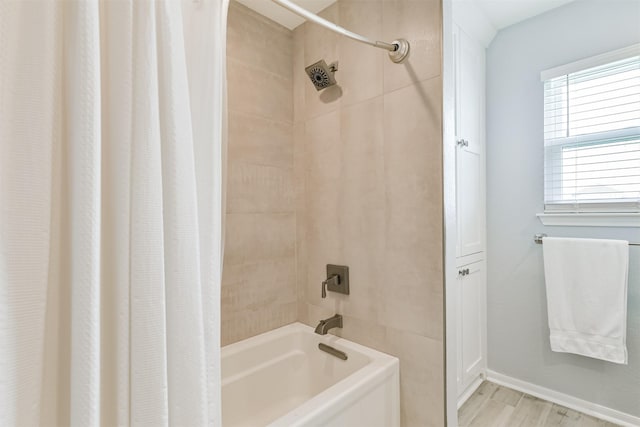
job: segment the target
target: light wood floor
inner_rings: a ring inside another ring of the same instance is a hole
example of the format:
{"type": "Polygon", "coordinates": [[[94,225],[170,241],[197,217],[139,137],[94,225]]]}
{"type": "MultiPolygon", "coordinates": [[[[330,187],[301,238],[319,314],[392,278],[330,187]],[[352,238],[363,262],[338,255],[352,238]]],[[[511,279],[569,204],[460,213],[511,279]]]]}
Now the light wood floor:
{"type": "Polygon", "coordinates": [[[616,425],[547,401],[486,381],[480,386],[458,411],[459,423],[460,427],[490,427],[543,426],[583,427],[612,427],[616,425]]]}

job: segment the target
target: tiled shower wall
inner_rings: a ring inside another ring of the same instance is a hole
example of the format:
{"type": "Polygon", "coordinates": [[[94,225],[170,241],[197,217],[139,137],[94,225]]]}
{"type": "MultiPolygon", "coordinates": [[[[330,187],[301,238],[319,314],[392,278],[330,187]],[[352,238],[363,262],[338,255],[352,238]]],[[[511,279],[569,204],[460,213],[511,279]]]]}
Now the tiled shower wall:
{"type": "Polygon", "coordinates": [[[372,38],[388,41],[404,36],[412,43],[410,61],[401,65],[392,64],[384,51],[361,45],[309,23],[299,26],[293,33],[232,1],[228,23],[229,167],[225,260],[222,288],[222,336],[223,346],[297,320],[315,326],[318,320],[340,312],[344,317],[344,328],[331,332],[401,358],[401,390],[402,426],[444,426],[443,260],[441,99],[441,8],[439,0],[341,0],[321,13],[325,18],[372,38]],[[327,262],[350,266],[351,296],[330,293],[323,301],[319,293],[327,262]],[[317,93],[304,74],[304,67],[318,60],[338,61],[337,86],[317,93]]]}
{"type": "Polygon", "coordinates": [[[384,52],[339,36],[312,23],[306,23],[294,30],[294,105],[295,181],[300,184],[297,191],[298,319],[314,327],[319,320],[337,313],[344,315],[344,328],[333,332],[351,340],[397,356],[401,362],[401,410],[403,426],[444,426],[443,258],[441,97],[441,1],[429,0],[340,0],[320,13],[323,17],[370,38],[387,41],[402,37],[411,41],[411,56],[406,64],[394,65],[384,52]],[[320,298],[326,263],[343,264],[350,266],[350,296],[329,293],[326,299],[320,298]],[[304,67],[319,60],[338,61],[337,85],[318,93],[303,73],[304,67]]]}
{"type": "Polygon", "coordinates": [[[225,251],[221,298],[222,346],[296,321],[295,246],[295,194],[293,178],[293,121],[292,32],[235,2],[231,2],[228,21],[227,59],[229,112],[228,173],[225,251]]]}

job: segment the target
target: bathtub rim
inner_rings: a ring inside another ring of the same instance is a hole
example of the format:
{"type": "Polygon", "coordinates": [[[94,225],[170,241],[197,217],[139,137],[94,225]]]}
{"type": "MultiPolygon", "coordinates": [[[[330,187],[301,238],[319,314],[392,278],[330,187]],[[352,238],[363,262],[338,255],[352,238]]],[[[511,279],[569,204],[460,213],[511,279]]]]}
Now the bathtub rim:
{"type": "MultiPolygon", "coordinates": [[[[314,333],[313,328],[299,322],[294,322],[271,331],[225,346],[221,348],[221,360],[270,341],[289,334],[300,332],[311,334],[320,342],[333,346],[339,347],[347,351],[354,351],[364,355],[369,359],[369,363],[346,377],[338,381],[291,411],[272,421],[268,426],[273,427],[287,427],[301,425],[311,422],[316,423],[328,420],[361,398],[376,387],[395,375],[394,384],[394,394],[399,397],[399,358],[331,334],[322,336],[314,333]],[[330,413],[326,410],[331,408],[330,413]]],[[[395,412],[392,417],[399,419],[399,405],[392,405],[395,412]]]]}

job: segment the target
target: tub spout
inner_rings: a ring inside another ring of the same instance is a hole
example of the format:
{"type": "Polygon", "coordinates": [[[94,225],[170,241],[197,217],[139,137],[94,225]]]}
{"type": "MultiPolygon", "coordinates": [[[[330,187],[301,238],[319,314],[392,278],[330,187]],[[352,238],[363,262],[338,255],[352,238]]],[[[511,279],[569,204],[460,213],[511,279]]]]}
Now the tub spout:
{"type": "Polygon", "coordinates": [[[321,321],[320,321],[315,330],[315,333],[322,335],[326,335],[330,329],[335,328],[343,328],[343,319],[341,315],[337,314],[332,317],[321,321]]]}

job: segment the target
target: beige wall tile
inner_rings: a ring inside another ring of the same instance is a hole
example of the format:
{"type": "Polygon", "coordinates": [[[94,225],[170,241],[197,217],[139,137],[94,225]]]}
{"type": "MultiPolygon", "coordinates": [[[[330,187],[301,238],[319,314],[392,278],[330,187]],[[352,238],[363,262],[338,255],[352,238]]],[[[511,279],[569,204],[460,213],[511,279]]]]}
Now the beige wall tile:
{"type": "Polygon", "coordinates": [[[323,181],[327,179],[335,179],[339,177],[342,165],[340,131],[340,111],[334,111],[312,119],[305,121],[304,138],[306,157],[305,168],[307,171],[310,180],[323,181]]]}
{"type": "Polygon", "coordinates": [[[230,111],[229,116],[229,129],[228,158],[233,161],[238,160],[257,164],[275,166],[283,168],[290,168],[293,163],[293,135],[291,123],[287,121],[275,121],[238,111],[230,111]]]}
{"type": "Polygon", "coordinates": [[[228,107],[231,112],[238,111],[274,120],[289,122],[293,122],[293,103],[292,80],[280,76],[259,66],[238,61],[229,57],[227,62],[228,100],[228,107]]]}
{"type": "Polygon", "coordinates": [[[441,110],[442,88],[440,77],[428,80],[384,95],[385,127],[385,148],[386,182],[392,186],[404,186],[418,182],[424,182],[433,193],[435,202],[441,203],[440,193],[441,189],[442,172],[441,163],[442,154],[441,139],[441,110]]]}
{"type": "Polygon", "coordinates": [[[292,78],[293,46],[292,40],[293,36],[290,30],[258,14],[252,10],[232,0],[229,8],[227,38],[227,57],[248,64],[262,68],[289,80],[292,78]]]}
{"type": "Polygon", "coordinates": [[[293,77],[294,123],[303,123],[306,117],[305,112],[305,98],[306,86],[311,84],[305,72],[305,67],[310,64],[306,63],[304,54],[305,52],[305,34],[307,25],[299,25],[293,32],[293,66],[292,73],[293,77]]]}
{"type": "Polygon", "coordinates": [[[294,141],[293,152],[294,186],[295,186],[297,209],[304,209],[305,205],[306,187],[305,182],[307,171],[307,152],[306,154],[307,146],[305,132],[305,126],[304,121],[300,123],[296,123],[293,128],[294,141]]]}
{"type": "Polygon", "coordinates": [[[290,31],[232,1],[229,13],[228,30],[228,62],[229,122],[226,245],[221,293],[221,320],[223,345],[273,329],[294,321],[297,317],[296,254],[296,188],[294,181],[293,109],[293,36],[290,31]]]}
{"type": "Polygon", "coordinates": [[[307,228],[306,232],[307,244],[307,278],[306,282],[307,301],[317,305],[321,305],[320,294],[321,282],[326,279],[326,264],[340,264],[344,258],[342,252],[343,245],[340,230],[338,207],[339,195],[335,188],[340,183],[336,180],[329,182],[320,181],[313,183],[307,180],[310,195],[307,197],[306,222],[307,228]]]}
{"type": "Polygon", "coordinates": [[[291,212],[295,212],[295,193],[292,168],[285,169],[277,167],[256,164],[239,161],[230,161],[228,170],[227,191],[227,213],[291,212]]]}
{"type": "Polygon", "coordinates": [[[295,253],[295,213],[273,213],[236,213],[238,214],[226,214],[225,261],[229,264],[251,263],[258,261],[294,257],[295,253]]]}
{"type": "Polygon", "coordinates": [[[248,313],[258,311],[274,304],[281,305],[296,302],[295,281],[295,267],[293,258],[276,259],[259,262],[224,266],[229,268],[223,274],[230,285],[222,290],[221,295],[224,302],[223,313],[233,316],[244,316],[248,313]]]}
{"type": "Polygon", "coordinates": [[[386,252],[387,269],[384,275],[386,282],[394,284],[383,288],[383,296],[386,302],[382,319],[391,327],[438,339],[442,338],[443,329],[442,250],[442,205],[440,111],[441,87],[439,77],[428,81],[406,87],[385,95],[385,174],[387,210],[386,225],[386,252]]]}
{"type": "Polygon", "coordinates": [[[384,262],[384,233],[385,215],[383,121],[383,101],[381,96],[349,107],[342,107],[340,120],[341,162],[340,184],[335,186],[339,195],[339,231],[342,244],[340,262],[350,266],[351,296],[335,295],[342,304],[342,312],[346,315],[378,323],[378,316],[382,302],[380,295],[380,288],[383,284],[384,262]]]}
{"type": "Polygon", "coordinates": [[[380,297],[384,302],[380,315],[381,323],[400,330],[409,331],[427,337],[441,340],[444,334],[443,317],[442,295],[427,291],[429,278],[418,276],[412,272],[399,272],[395,274],[391,272],[382,277],[386,279],[385,286],[381,288],[380,297]]]}
{"type": "Polygon", "coordinates": [[[228,214],[227,219],[227,228],[225,261],[221,291],[221,320],[222,346],[294,322],[297,317],[297,293],[294,249],[295,223],[293,214],[280,215],[274,214],[228,214]]]}
{"type": "Polygon", "coordinates": [[[308,301],[320,305],[320,284],[326,277],[326,264],[330,263],[337,264],[342,258],[342,238],[340,232],[340,195],[339,191],[342,163],[340,143],[340,114],[336,111],[305,122],[305,150],[306,154],[305,171],[305,214],[307,247],[306,252],[306,269],[307,277],[304,282],[308,301]]]}
{"type": "Polygon", "coordinates": [[[385,352],[395,355],[400,359],[401,393],[401,411],[402,425],[406,427],[421,426],[430,426],[437,427],[444,426],[444,389],[444,349],[442,341],[395,329],[387,328],[385,352]]]}
{"type": "Polygon", "coordinates": [[[306,155],[305,126],[304,122],[294,124],[294,178],[296,198],[296,279],[299,304],[299,310],[303,306],[302,302],[306,301],[306,288],[300,284],[306,283],[307,275],[307,244],[308,240],[307,235],[306,198],[306,155]]]}
{"type": "Polygon", "coordinates": [[[385,41],[390,41],[400,38],[406,38],[411,44],[410,57],[402,64],[395,64],[388,60],[384,62],[384,92],[387,93],[410,84],[441,75],[441,0],[383,0],[383,37],[385,41]]]}
{"type": "Polygon", "coordinates": [[[340,115],[338,110],[310,120],[305,123],[305,132],[304,130],[305,145],[304,149],[306,153],[305,166],[308,180],[315,181],[322,181],[339,179],[342,167],[340,132],[340,115]]]}
{"type": "MultiPolygon", "coordinates": [[[[334,307],[320,307],[315,305],[309,304],[300,304],[304,307],[305,315],[308,320],[307,324],[312,327],[316,327],[320,320],[328,318],[332,316],[337,313],[334,307]]],[[[319,287],[318,290],[319,293],[319,287]]]]}
{"type": "MultiPolygon", "coordinates": [[[[342,321],[350,326],[348,328],[337,329],[331,332],[336,335],[380,351],[384,352],[388,349],[385,345],[386,341],[387,328],[379,324],[375,324],[368,320],[344,315],[342,321]]],[[[309,319],[318,321],[327,317],[321,317],[309,319]]]]}
{"type": "Polygon", "coordinates": [[[222,279],[223,285],[221,288],[221,314],[222,318],[226,318],[228,315],[237,311],[238,303],[234,301],[234,295],[239,292],[238,289],[242,289],[245,284],[245,278],[243,272],[244,264],[232,264],[228,263],[225,257],[223,268],[223,275],[222,279]]]}
{"type": "Polygon", "coordinates": [[[296,286],[297,298],[301,305],[307,301],[307,291],[306,286],[302,286],[307,283],[308,268],[307,267],[308,251],[307,247],[308,243],[306,223],[304,220],[304,212],[298,212],[296,227],[296,286]]]}
{"type": "Polygon", "coordinates": [[[280,327],[292,323],[296,321],[296,302],[282,305],[275,309],[272,307],[264,307],[256,311],[249,314],[228,318],[223,318],[221,322],[221,344],[224,346],[280,327]]]}
{"type": "MultiPolygon", "coordinates": [[[[343,93],[341,103],[346,106],[382,95],[383,91],[383,75],[384,61],[389,61],[386,51],[369,47],[345,37],[341,37],[339,41],[339,50],[340,70],[337,74],[343,93]]],[[[382,0],[341,0],[339,4],[341,25],[350,30],[375,40],[382,40],[382,0]]]]}
{"type": "Polygon", "coordinates": [[[310,300],[320,304],[320,282],[326,278],[326,263],[337,263],[341,258],[342,239],[340,235],[339,212],[339,179],[341,167],[340,134],[340,116],[338,112],[333,112],[305,122],[305,151],[306,155],[305,170],[305,212],[307,247],[307,294],[310,300]]]}
{"type": "MultiPolygon", "coordinates": [[[[345,182],[354,184],[353,194],[346,194],[348,196],[374,192],[382,197],[384,193],[381,189],[385,182],[384,169],[385,164],[384,129],[384,106],[383,99],[381,96],[358,104],[342,108],[340,112],[340,147],[342,154],[342,166],[341,177],[345,182]]],[[[382,207],[383,200],[381,198],[375,208],[382,207]]]]}
{"type": "MultiPolygon", "coordinates": [[[[421,184],[414,186],[390,188],[387,192],[385,255],[389,264],[394,266],[396,274],[402,273],[404,282],[413,283],[412,274],[422,278],[420,282],[429,284],[432,279],[432,284],[423,290],[442,295],[442,249],[441,244],[443,236],[441,223],[442,213],[437,200],[431,197],[421,184]]],[[[395,273],[391,270],[391,276],[395,273]]]]}
{"type": "MultiPolygon", "coordinates": [[[[386,217],[386,237],[387,250],[389,254],[396,253],[400,256],[409,256],[412,252],[419,258],[421,264],[433,257],[434,264],[439,266],[441,258],[438,245],[442,237],[442,227],[440,222],[442,215],[439,194],[423,181],[417,179],[416,182],[405,185],[395,185],[387,184],[386,189],[386,200],[387,204],[386,217]]],[[[413,257],[403,262],[399,259],[393,260],[404,268],[415,264],[413,257]]],[[[428,262],[422,272],[436,273],[428,262]]]]}

